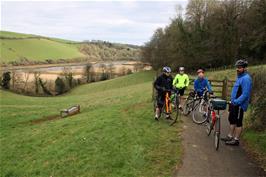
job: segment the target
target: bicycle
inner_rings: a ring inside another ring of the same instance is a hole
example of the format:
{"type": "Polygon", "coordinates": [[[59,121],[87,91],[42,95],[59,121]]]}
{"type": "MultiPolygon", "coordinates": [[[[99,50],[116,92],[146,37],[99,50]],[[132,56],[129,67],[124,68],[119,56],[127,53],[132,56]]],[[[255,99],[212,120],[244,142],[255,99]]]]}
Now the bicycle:
{"type": "Polygon", "coordinates": [[[206,89],[205,89],[202,96],[201,95],[195,104],[192,114],[192,119],[194,123],[199,124],[204,124],[202,123],[206,122],[207,118],[207,113],[209,105],[209,101],[208,103],[210,96],[209,91],[206,89]]]}
{"type": "Polygon", "coordinates": [[[209,104],[207,116],[206,127],[206,132],[208,136],[210,135],[212,130],[214,129],[214,145],[216,150],[220,149],[219,148],[220,137],[221,131],[221,116],[220,111],[226,109],[228,102],[225,100],[219,99],[214,97],[210,99],[209,104]]]}
{"type": "MultiPolygon", "coordinates": [[[[164,100],[164,102],[163,106],[160,111],[161,115],[163,114],[165,119],[167,119],[168,116],[174,115],[175,118],[173,119],[168,119],[170,123],[170,126],[174,125],[177,121],[178,117],[180,116],[179,105],[179,95],[177,90],[168,90],[164,91],[166,92],[164,100]],[[171,94],[171,98],[170,96],[171,94]]],[[[157,104],[157,99],[155,99],[154,102],[154,112],[156,112],[157,104]]]]}
{"type": "Polygon", "coordinates": [[[186,99],[185,103],[184,104],[183,114],[186,116],[187,116],[192,112],[194,108],[195,102],[197,99],[197,95],[195,91],[191,91],[186,99]]]}
{"type": "Polygon", "coordinates": [[[183,112],[185,116],[189,115],[192,111],[192,118],[193,122],[197,124],[201,124],[205,122],[207,118],[206,116],[207,108],[208,110],[208,105],[209,93],[207,89],[205,89],[202,96],[199,96],[195,91],[191,92],[185,102],[184,108],[184,112],[183,112]]]}

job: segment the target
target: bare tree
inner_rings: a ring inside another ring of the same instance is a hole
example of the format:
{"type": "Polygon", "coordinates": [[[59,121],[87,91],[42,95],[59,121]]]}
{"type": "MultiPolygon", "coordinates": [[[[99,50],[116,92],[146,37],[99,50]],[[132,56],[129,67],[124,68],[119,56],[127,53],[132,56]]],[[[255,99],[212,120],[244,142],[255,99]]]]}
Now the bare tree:
{"type": "Polygon", "coordinates": [[[109,79],[113,78],[114,72],[114,65],[115,64],[111,63],[107,66],[107,70],[109,74],[109,79]]]}
{"type": "Polygon", "coordinates": [[[23,92],[26,92],[26,89],[27,87],[30,74],[30,72],[24,72],[24,73],[23,77],[24,76],[23,80],[24,78],[24,83],[23,92]]]}
{"type": "Polygon", "coordinates": [[[35,93],[38,94],[39,92],[39,87],[40,85],[39,80],[40,76],[40,72],[35,71],[34,74],[34,79],[35,89],[35,93]]]}

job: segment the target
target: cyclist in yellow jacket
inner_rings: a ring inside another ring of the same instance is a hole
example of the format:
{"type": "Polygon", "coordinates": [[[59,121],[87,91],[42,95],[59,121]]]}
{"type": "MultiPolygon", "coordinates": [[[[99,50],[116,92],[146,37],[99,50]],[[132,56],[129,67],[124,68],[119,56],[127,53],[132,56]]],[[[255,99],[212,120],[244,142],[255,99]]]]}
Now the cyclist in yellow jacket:
{"type": "MultiPolygon", "coordinates": [[[[187,74],[185,74],[184,69],[185,71],[184,67],[179,67],[179,74],[176,75],[173,81],[173,87],[177,89],[179,94],[180,94],[179,101],[179,103],[182,103],[181,102],[183,98],[182,98],[186,89],[189,85],[189,78],[187,74]]],[[[181,104],[180,104],[179,104],[179,108],[182,108],[181,104]]]]}

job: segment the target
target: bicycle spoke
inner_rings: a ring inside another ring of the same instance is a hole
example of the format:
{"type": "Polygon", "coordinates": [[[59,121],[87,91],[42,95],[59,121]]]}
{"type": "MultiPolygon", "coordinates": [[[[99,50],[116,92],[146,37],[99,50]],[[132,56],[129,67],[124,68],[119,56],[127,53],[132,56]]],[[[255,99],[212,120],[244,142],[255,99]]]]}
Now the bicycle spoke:
{"type": "Polygon", "coordinates": [[[193,105],[193,101],[194,101],[192,97],[188,97],[185,103],[183,112],[185,116],[186,115],[187,117],[187,114],[188,116],[191,111],[193,105]]]}
{"type": "Polygon", "coordinates": [[[207,115],[205,110],[207,110],[207,104],[205,101],[202,105],[200,102],[200,100],[198,101],[197,102],[193,111],[192,118],[193,118],[193,122],[197,124],[201,124],[205,122],[207,119],[207,115]]]}

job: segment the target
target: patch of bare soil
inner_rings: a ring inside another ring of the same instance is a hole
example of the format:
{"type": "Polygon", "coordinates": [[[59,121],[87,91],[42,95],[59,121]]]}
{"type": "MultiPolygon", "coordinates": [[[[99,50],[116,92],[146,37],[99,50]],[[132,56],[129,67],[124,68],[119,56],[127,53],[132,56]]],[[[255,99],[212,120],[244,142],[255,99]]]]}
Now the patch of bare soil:
{"type": "Polygon", "coordinates": [[[34,120],[31,120],[30,123],[33,124],[38,124],[48,121],[57,120],[55,119],[60,119],[61,118],[60,115],[49,115],[51,116],[46,116],[42,118],[34,120]]]}

